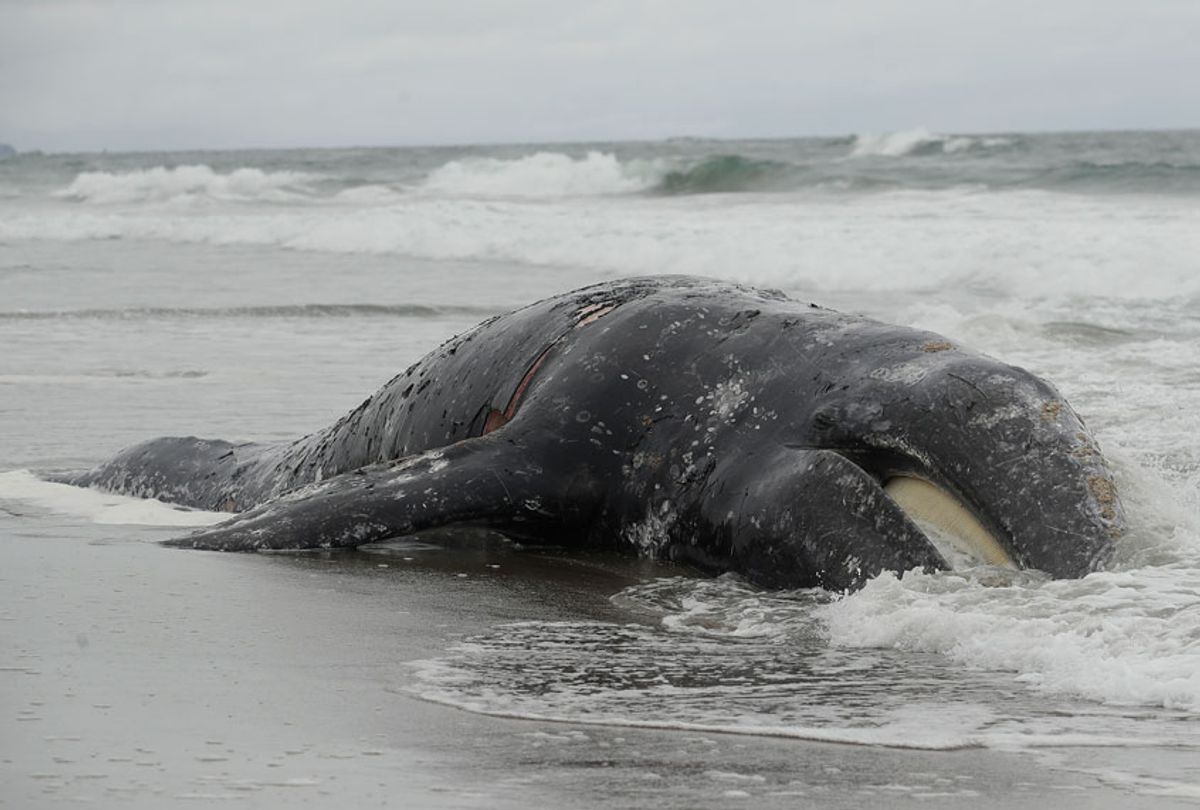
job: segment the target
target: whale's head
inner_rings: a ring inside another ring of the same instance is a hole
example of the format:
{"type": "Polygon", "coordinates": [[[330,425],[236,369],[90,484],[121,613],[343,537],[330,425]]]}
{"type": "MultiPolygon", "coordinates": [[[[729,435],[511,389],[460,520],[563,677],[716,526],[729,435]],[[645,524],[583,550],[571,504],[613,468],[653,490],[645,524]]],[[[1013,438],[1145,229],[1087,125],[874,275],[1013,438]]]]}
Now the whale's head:
{"type": "Polygon", "coordinates": [[[841,380],[815,399],[806,418],[803,446],[837,454],[863,472],[887,497],[878,501],[889,511],[904,513],[899,523],[919,529],[947,568],[978,563],[1041,570],[1056,578],[1083,576],[1104,566],[1125,523],[1113,476],[1091,433],[1054,386],[1023,369],[960,350],[940,337],[927,335],[917,345],[854,355],[841,380]]]}

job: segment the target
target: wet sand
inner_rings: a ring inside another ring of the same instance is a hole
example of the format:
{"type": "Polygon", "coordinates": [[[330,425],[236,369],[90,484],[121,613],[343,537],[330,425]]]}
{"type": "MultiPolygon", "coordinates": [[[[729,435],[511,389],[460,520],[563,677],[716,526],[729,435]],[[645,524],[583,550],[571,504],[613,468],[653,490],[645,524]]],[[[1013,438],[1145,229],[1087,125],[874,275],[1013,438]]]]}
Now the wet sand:
{"type": "Polygon", "coordinates": [[[167,550],[149,542],[171,530],[86,525],[10,503],[0,515],[5,561],[0,579],[0,805],[19,809],[73,804],[157,808],[176,805],[451,808],[540,806],[551,808],[861,807],[867,801],[894,807],[1155,807],[1188,806],[1166,797],[1138,796],[1093,776],[1047,766],[1045,757],[984,750],[933,752],[681,732],[608,728],[486,717],[421,701],[406,693],[406,662],[436,656],[457,639],[503,622],[531,619],[627,619],[606,597],[635,579],[665,572],[647,563],[605,557],[565,558],[553,553],[522,553],[494,543],[479,551],[412,550],[301,555],[237,555],[167,550]]]}

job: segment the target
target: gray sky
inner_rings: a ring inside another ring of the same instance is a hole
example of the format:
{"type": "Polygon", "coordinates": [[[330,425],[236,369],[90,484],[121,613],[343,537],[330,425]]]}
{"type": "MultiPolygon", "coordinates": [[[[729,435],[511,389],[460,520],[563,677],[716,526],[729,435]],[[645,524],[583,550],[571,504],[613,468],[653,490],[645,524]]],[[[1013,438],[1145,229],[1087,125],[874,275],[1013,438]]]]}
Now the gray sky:
{"type": "Polygon", "coordinates": [[[822,0],[642,0],[504,0],[500,2],[369,0],[0,0],[0,142],[47,150],[451,143],[657,138],[684,135],[723,137],[879,132],[922,126],[948,132],[1200,127],[1200,0],[822,0]]]}

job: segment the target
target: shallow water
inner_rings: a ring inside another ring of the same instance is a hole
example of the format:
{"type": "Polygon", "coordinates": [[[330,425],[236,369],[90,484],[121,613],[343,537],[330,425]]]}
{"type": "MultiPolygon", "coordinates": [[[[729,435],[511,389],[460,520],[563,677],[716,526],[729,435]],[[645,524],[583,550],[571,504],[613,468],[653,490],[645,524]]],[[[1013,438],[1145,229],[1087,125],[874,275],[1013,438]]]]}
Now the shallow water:
{"type": "MultiPolygon", "coordinates": [[[[624,760],[628,778],[656,772],[671,784],[655,801],[717,801],[726,791],[787,793],[782,761],[757,781],[739,739],[769,760],[804,740],[854,742],[856,751],[992,752],[969,760],[983,781],[1003,771],[1010,751],[1103,802],[1108,789],[1149,800],[1200,798],[1200,506],[1200,192],[1194,186],[1200,137],[1189,133],[1002,138],[1005,144],[904,132],[885,139],[468,149],[45,156],[0,164],[0,534],[25,564],[5,575],[5,649],[57,663],[26,673],[28,660],[0,661],[0,677],[37,684],[35,691],[6,689],[5,761],[26,797],[61,799],[50,741],[78,726],[98,757],[125,725],[134,761],[99,770],[138,772],[135,736],[156,750],[181,744],[143,709],[72,710],[53,689],[66,688],[79,636],[71,624],[92,613],[114,617],[101,633],[133,633],[140,649],[108,648],[107,654],[159,658],[160,638],[119,625],[162,612],[165,585],[132,606],[120,572],[131,565],[140,580],[179,577],[215,590],[223,571],[243,579],[236,610],[208,612],[201,631],[215,639],[246,620],[279,639],[252,656],[247,674],[268,666],[283,691],[304,699],[302,621],[273,614],[272,603],[303,611],[303,598],[270,587],[296,570],[350,605],[385,600],[367,637],[398,652],[376,663],[354,693],[439,729],[461,715],[434,704],[554,722],[489,732],[508,740],[475,755],[497,768],[511,764],[500,752],[520,733],[523,762],[545,764],[556,789],[594,783],[567,760],[597,756],[599,742],[645,733],[642,747],[661,755],[716,739],[728,755],[692,777],[712,790],[694,793],[635,758],[624,760]],[[618,560],[590,561],[442,540],[429,547],[398,544],[318,563],[162,552],[145,544],[205,516],[53,487],[16,470],[88,466],[132,442],[163,434],[279,441],[325,426],[422,353],[486,316],[583,283],[642,272],[699,272],[780,288],[802,299],[937,331],[1053,380],[1092,428],[1114,465],[1132,525],[1111,571],[1071,583],[977,573],[881,577],[853,596],[757,592],[732,579],[704,580],[675,569],[618,560]],[[523,571],[464,620],[456,586],[508,570],[523,571]],[[564,586],[560,570],[611,571],[564,586]],[[741,154],[754,168],[710,162],[719,154],[741,154]],[[408,609],[416,618],[390,633],[388,621],[408,609]],[[18,757],[16,741],[44,740],[18,757]]],[[[402,734],[388,743],[430,758],[426,767],[389,760],[391,768],[429,773],[430,806],[519,798],[546,787],[523,783],[498,794],[494,779],[448,797],[437,789],[470,769],[450,756],[456,746],[402,734]]],[[[205,794],[200,753],[146,783],[142,796],[205,794]]],[[[315,798],[333,777],[391,777],[310,758],[290,771],[315,798]]],[[[372,609],[315,622],[316,639],[363,665],[360,646],[332,644],[340,620],[359,631],[372,609]]],[[[244,780],[257,801],[288,787],[253,769],[228,773],[219,793],[244,780]]],[[[240,723],[234,761],[256,748],[283,750],[283,739],[240,723]]],[[[322,736],[322,711],[304,724],[314,752],[353,737],[352,720],[322,736]]],[[[848,799],[862,786],[824,772],[798,791],[848,799]]],[[[249,699],[198,681],[213,710],[249,699]]],[[[237,665],[210,638],[208,664],[226,672],[237,665]]],[[[192,669],[162,665],[183,696],[192,669]]],[[[900,779],[909,800],[937,784],[900,779]]],[[[326,683],[343,675],[327,656],[317,656],[326,683]]],[[[151,687],[137,681],[125,696],[140,707],[151,687]]]]}

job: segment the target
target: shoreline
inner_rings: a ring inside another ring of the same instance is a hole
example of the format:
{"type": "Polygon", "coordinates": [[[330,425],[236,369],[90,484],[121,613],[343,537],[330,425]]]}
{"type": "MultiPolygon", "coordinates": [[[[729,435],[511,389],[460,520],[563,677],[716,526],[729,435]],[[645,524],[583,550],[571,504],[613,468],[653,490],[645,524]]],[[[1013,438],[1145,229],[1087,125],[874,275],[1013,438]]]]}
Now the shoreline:
{"type": "Polygon", "coordinates": [[[8,728],[0,753],[1,806],[50,808],[69,799],[159,808],[164,801],[237,802],[242,806],[391,805],[435,808],[528,806],[535,801],[554,807],[725,807],[734,799],[769,808],[814,800],[827,807],[854,806],[866,796],[887,796],[891,807],[924,806],[937,799],[988,807],[1040,807],[1050,794],[1061,807],[1172,806],[1168,798],[1139,795],[1089,775],[1046,766],[1041,755],[981,749],[924,751],[689,731],[670,731],[490,717],[431,703],[395,689],[406,663],[440,654],[448,644],[490,625],[526,619],[595,618],[617,613],[604,596],[639,573],[603,561],[504,554],[501,574],[482,575],[492,552],[442,554],[408,569],[393,555],[243,555],[172,551],[145,542],[166,532],[142,527],[82,526],[59,515],[0,515],[8,562],[0,579],[0,676],[8,728]]]}

